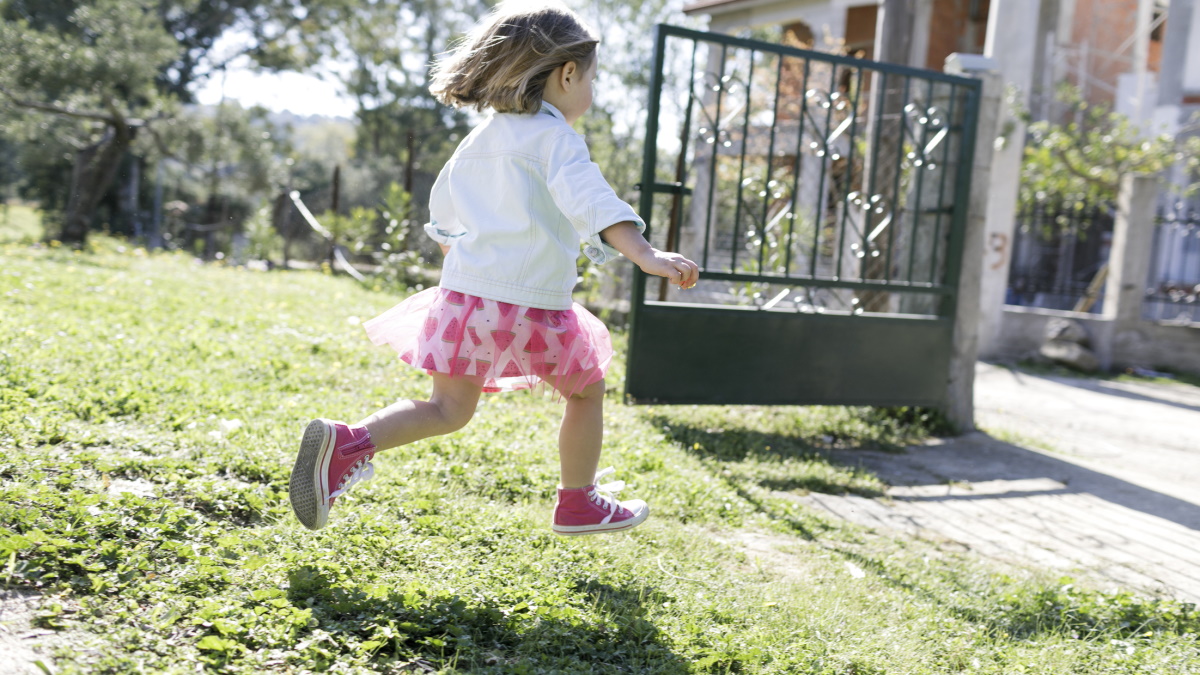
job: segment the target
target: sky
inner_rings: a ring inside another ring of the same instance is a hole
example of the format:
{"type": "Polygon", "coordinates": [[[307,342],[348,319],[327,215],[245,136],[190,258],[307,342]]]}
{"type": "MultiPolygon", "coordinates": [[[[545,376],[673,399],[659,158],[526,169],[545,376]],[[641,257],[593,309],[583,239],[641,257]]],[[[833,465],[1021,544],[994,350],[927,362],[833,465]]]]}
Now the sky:
{"type": "Polygon", "coordinates": [[[286,111],[298,115],[317,115],[335,117],[352,117],[356,107],[353,99],[345,95],[340,84],[330,79],[324,80],[312,75],[293,72],[273,73],[261,72],[250,67],[247,60],[239,59],[226,70],[225,76],[217,75],[208,79],[196,92],[197,102],[201,104],[217,104],[224,97],[229,100],[236,100],[246,107],[258,105],[274,111],[286,111]]]}

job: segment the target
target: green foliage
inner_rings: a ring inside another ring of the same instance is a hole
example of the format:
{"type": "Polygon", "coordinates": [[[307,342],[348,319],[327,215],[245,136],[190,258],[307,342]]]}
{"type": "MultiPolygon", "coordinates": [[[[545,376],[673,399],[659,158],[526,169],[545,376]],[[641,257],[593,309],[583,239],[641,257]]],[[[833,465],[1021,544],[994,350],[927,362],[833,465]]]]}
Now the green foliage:
{"type": "Polygon", "coordinates": [[[283,240],[271,221],[271,210],[267,205],[257,209],[245,222],[245,231],[249,244],[246,254],[250,259],[259,260],[278,260],[282,255],[283,240]]]}
{"type": "Polygon", "coordinates": [[[448,48],[452,39],[468,28],[486,7],[466,0],[379,0],[369,3],[346,0],[323,0],[304,17],[303,30],[292,33],[273,48],[280,59],[294,65],[310,65],[326,59],[350,66],[333,69],[349,95],[356,99],[358,130],[355,143],[357,156],[411,160],[414,169],[437,170],[452,151],[457,137],[466,131],[466,117],[437,105],[428,91],[428,64],[448,48]]]}
{"type": "Polygon", "coordinates": [[[485,396],[472,424],[459,433],[380,453],[375,478],[339,500],[332,525],[315,534],[294,523],[285,495],[297,435],[312,415],[354,419],[395,399],[427,395],[428,377],[365,341],[359,324],[397,301],[344,280],[311,273],[260,273],[196,264],[183,255],[152,255],[103,237],[92,239],[96,253],[7,245],[0,275],[0,459],[0,584],[41,594],[37,625],[60,633],[53,648],[58,672],[318,672],[569,673],[587,665],[595,673],[1087,673],[1190,672],[1200,668],[1195,607],[1035,579],[1023,570],[998,575],[969,556],[828,521],[793,499],[810,490],[876,495],[883,487],[871,474],[828,462],[826,449],[900,445],[922,439],[930,422],[908,411],[825,408],[628,407],[619,404],[621,358],[610,373],[605,462],[618,466],[632,496],[650,500],[655,516],[635,532],[604,538],[558,539],[547,527],[558,472],[554,444],[562,402],[526,394],[485,396]]]}
{"type": "MultiPolygon", "coordinates": [[[[1131,173],[1157,174],[1182,161],[1188,176],[1195,176],[1200,152],[1200,138],[1191,137],[1179,142],[1167,135],[1149,137],[1125,116],[1111,111],[1107,106],[1090,104],[1082,99],[1077,89],[1064,85],[1058,92],[1058,100],[1065,109],[1063,116],[1066,122],[1039,121],[1030,124],[1022,168],[1020,202],[1022,206],[1030,206],[1050,200],[1067,204],[1091,205],[1115,202],[1121,176],[1131,173]]],[[[1186,189],[1189,194],[1195,192],[1200,184],[1192,182],[1186,189]]]]}
{"type": "MultiPolygon", "coordinates": [[[[216,106],[189,109],[160,124],[154,140],[147,138],[135,149],[150,165],[162,161],[164,185],[169,186],[165,200],[185,203],[189,207],[185,219],[192,224],[239,226],[256,211],[264,195],[280,193],[287,181],[286,155],[291,151],[286,129],[279,129],[269,120],[269,111],[258,107],[246,109],[235,103],[222,103],[216,106]]],[[[228,243],[228,230],[223,230],[223,237],[228,243]]],[[[176,239],[184,232],[173,232],[176,239]]]]}
{"type": "Polygon", "coordinates": [[[1102,592],[1078,587],[1068,578],[1061,580],[1061,586],[1036,589],[1023,589],[1004,597],[1005,618],[1014,633],[1024,636],[1047,632],[1066,633],[1077,639],[1090,637],[1098,633],[1110,638],[1124,641],[1161,633],[1180,634],[1200,632],[1200,610],[1194,605],[1155,599],[1140,598],[1125,591],[1102,592]]]}
{"type": "Polygon", "coordinates": [[[379,249],[385,253],[404,251],[406,239],[413,223],[409,217],[411,198],[399,184],[393,182],[388,187],[382,200],[374,207],[354,206],[345,214],[338,214],[328,211],[317,218],[334,233],[338,242],[347,246],[353,254],[372,253],[379,249]]]}
{"type": "MultiPolygon", "coordinates": [[[[0,146],[18,145],[16,169],[0,166],[0,177],[6,186],[19,184],[75,237],[83,238],[129,147],[127,138],[113,131],[129,129],[142,142],[132,150],[141,158],[171,157],[178,201],[207,204],[205,214],[193,212],[192,221],[230,220],[235,227],[255,207],[254,201],[284,181],[283,160],[290,152],[280,144],[280,129],[262,129],[265,114],[222,104],[212,116],[206,110],[181,112],[180,103],[191,101],[193,86],[220,69],[208,52],[227,31],[237,29],[243,53],[221,55],[228,63],[249,61],[273,69],[306,69],[332,58],[344,63],[348,49],[360,66],[386,79],[392,72],[423,72],[426,59],[413,57],[414,53],[433,54],[436,38],[445,41],[451,28],[447,2],[384,2],[365,4],[340,0],[309,2],[236,0],[151,2],[144,0],[98,0],[94,2],[12,0],[0,6],[0,54],[0,104],[8,114],[0,134],[0,146]],[[87,168],[87,181],[63,179],[73,169],[87,168]],[[68,201],[68,185],[85,198],[68,201]],[[393,40],[386,51],[370,39],[393,40]],[[417,45],[419,35],[428,45],[417,45]]],[[[438,158],[462,121],[435,110],[417,81],[407,81],[385,104],[365,100],[372,92],[355,90],[366,110],[379,108],[381,116],[402,120],[406,134],[421,126],[421,150],[432,159],[438,158]],[[439,135],[433,127],[452,129],[439,135]]],[[[406,136],[392,128],[385,147],[376,147],[376,156],[390,155],[406,136]]],[[[379,146],[379,130],[371,130],[370,138],[379,146]]]]}
{"type": "Polygon", "coordinates": [[[88,3],[57,2],[51,3],[10,2],[0,6],[0,106],[5,122],[0,135],[16,145],[16,181],[25,195],[41,202],[55,227],[82,239],[100,200],[107,189],[132,137],[147,125],[146,120],[170,113],[173,101],[160,95],[156,80],[175,54],[175,42],[157,19],[156,4],[138,0],[100,0],[88,3]],[[68,190],[75,190],[74,212],[69,211],[68,190]]]}
{"type": "Polygon", "coordinates": [[[142,0],[97,0],[75,6],[65,15],[45,15],[43,9],[34,13],[34,23],[24,18],[15,7],[4,7],[5,20],[0,23],[0,50],[7,55],[0,63],[0,84],[19,95],[33,94],[36,100],[98,107],[103,110],[115,105],[125,109],[127,115],[148,105],[152,108],[157,96],[155,81],[161,70],[175,55],[175,41],[162,25],[155,11],[157,4],[142,0]]]}
{"type": "MultiPolygon", "coordinates": [[[[202,67],[215,40],[228,29],[253,16],[258,47],[270,41],[260,32],[285,25],[293,19],[291,4],[242,0],[151,2],[147,0],[115,0],[36,2],[13,0],[0,6],[0,77],[0,103],[12,122],[0,131],[0,136],[19,145],[19,182],[27,195],[41,202],[52,220],[58,221],[63,237],[82,243],[117,172],[140,159],[126,160],[131,150],[140,157],[178,153],[184,163],[220,156],[208,163],[212,175],[232,164],[242,169],[241,193],[266,190],[272,173],[261,150],[262,138],[238,137],[240,116],[219,114],[208,130],[198,115],[181,115],[179,104],[190,99],[190,86],[211,71],[202,67]],[[145,147],[130,146],[135,137],[140,137],[145,147]],[[225,142],[214,144],[200,140],[205,136],[225,142]]],[[[221,207],[222,214],[244,213],[249,209],[221,207]]]]}

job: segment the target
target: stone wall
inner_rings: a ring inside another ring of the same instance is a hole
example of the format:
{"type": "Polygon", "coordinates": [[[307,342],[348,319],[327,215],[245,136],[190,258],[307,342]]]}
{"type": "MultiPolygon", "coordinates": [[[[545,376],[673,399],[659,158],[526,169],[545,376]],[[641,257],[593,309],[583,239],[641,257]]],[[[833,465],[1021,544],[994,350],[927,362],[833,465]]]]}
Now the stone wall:
{"type": "Polygon", "coordinates": [[[1082,324],[1088,333],[1094,350],[1107,367],[1117,369],[1136,366],[1159,370],[1165,369],[1200,374],[1200,325],[1174,325],[1145,321],[1138,322],[1130,328],[1114,334],[1115,323],[1098,315],[1018,306],[1005,306],[996,350],[988,357],[997,360],[1018,360],[1035,357],[1044,341],[1047,325],[1052,319],[1072,319],[1082,324]]]}

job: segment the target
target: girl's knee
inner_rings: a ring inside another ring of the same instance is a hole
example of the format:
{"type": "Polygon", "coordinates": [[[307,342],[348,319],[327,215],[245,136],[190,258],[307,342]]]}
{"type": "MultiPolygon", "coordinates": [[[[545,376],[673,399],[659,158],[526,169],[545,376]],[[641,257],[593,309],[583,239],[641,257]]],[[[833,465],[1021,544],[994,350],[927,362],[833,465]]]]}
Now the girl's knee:
{"type": "Polygon", "coordinates": [[[462,428],[472,419],[480,396],[482,385],[482,378],[454,377],[434,373],[434,390],[430,402],[437,407],[443,426],[442,433],[449,433],[462,428]]]}
{"type": "Polygon", "coordinates": [[[448,432],[456,431],[466,426],[473,417],[475,410],[475,405],[466,405],[464,402],[455,400],[444,400],[438,402],[438,407],[441,413],[448,432]]]}

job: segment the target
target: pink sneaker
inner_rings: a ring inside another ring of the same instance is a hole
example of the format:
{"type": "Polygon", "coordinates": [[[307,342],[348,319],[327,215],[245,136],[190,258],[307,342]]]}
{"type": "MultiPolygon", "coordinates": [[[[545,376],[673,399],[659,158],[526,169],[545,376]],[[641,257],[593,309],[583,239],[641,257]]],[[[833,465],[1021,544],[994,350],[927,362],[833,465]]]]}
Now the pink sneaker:
{"type": "Polygon", "coordinates": [[[571,536],[623,530],[637,526],[648,517],[649,509],[644,500],[617,501],[612,494],[624,488],[623,480],[597,486],[601,479],[615,471],[610,467],[601,471],[596,475],[594,484],[583,488],[565,489],[559,487],[552,528],[556,534],[571,536]]]}
{"type": "Polygon", "coordinates": [[[289,496],[296,517],[309,529],[318,530],[327,524],[329,512],[336,498],[348,491],[355,483],[370,479],[374,472],[371,462],[375,448],[365,427],[350,427],[343,423],[317,418],[308,424],[303,436],[297,458],[291,474],[289,496]]]}

